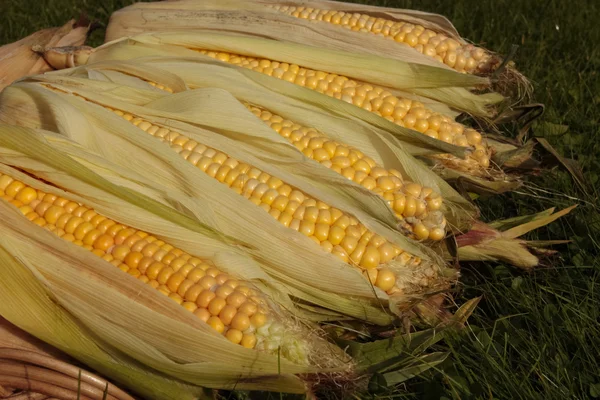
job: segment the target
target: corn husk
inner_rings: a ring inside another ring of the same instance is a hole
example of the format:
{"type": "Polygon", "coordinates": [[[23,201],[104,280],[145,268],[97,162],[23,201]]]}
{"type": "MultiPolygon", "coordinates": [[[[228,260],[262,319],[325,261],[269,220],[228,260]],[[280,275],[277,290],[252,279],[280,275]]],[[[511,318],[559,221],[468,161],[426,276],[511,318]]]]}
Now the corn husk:
{"type": "MultiPolygon", "coordinates": [[[[411,48],[369,33],[355,32],[329,23],[294,17],[275,10],[272,6],[300,6],[308,8],[343,11],[347,13],[358,13],[394,21],[402,21],[423,26],[438,33],[442,33],[464,45],[468,45],[469,41],[461,37],[450,21],[442,15],[413,10],[381,7],[332,1],[312,0],[308,1],[250,0],[203,1],[191,0],[179,0],[166,2],[138,3],[124,8],[113,13],[107,28],[106,41],[148,32],[165,31],[175,31],[184,32],[210,30],[250,34],[277,40],[289,41],[319,47],[363,53],[423,65],[430,65],[450,70],[448,66],[411,48]]],[[[529,83],[510,63],[503,66],[503,73],[493,78],[500,82],[496,86],[518,96],[529,90],[529,83]]],[[[502,63],[502,57],[486,50],[491,59],[484,66],[476,71],[479,75],[490,76],[502,63]]]]}
{"type": "MultiPolygon", "coordinates": [[[[435,150],[421,145],[399,143],[398,139],[381,130],[369,128],[361,121],[353,121],[344,117],[343,113],[334,113],[322,106],[299,101],[252,80],[253,76],[247,77],[239,70],[224,65],[196,63],[187,60],[157,59],[114,62],[97,63],[74,70],[58,72],[56,75],[78,76],[146,89],[154,89],[147,82],[158,83],[170,88],[176,93],[187,88],[180,77],[192,88],[203,88],[216,87],[225,89],[241,101],[260,106],[277,114],[301,124],[317,128],[329,137],[357,148],[387,168],[393,168],[403,172],[408,179],[433,189],[443,196],[446,206],[444,213],[451,227],[457,231],[467,230],[477,213],[473,206],[440,178],[408,155],[407,148],[418,154],[426,154],[435,150]],[[168,71],[178,71],[176,76],[168,71]]],[[[420,135],[408,136],[404,141],[419,140],[420,135]]],[[[280,141],[280,137],[271,131],[273,140],[280,141]]]]}
{"type": "MultiPolygon", "coordinates": [[[[228,35],[209,33],[196,33],[181,35],[176,33],[162,32],[142,35],[107,44],[98,48],[89,56],[88,63],[96,63],[107,60],[131,60],[152,56],[185,58],[214,65],[219,62],[188,48],[225,48],[242,53],[241,46],[252,47],[252,50],[246,50],[245,54],[255,51],[263,52],[271,58],[277,49],[278,54],[286,54],[287,44],[248,37],[229,36],[230,40],[226,40],[228,35]]],[[[466,152],[457,152],[457,147],[400,126],[363,109],[328,96],[245,68],[230,66],[259,84],[273,90],[334,111],[339,115],[362,121],[377,129],[383,130],[411,145],[422,143],[445,149],[444,153],[462,157],[466,152]]],[[[440,176],[452,183],[469,183],[469,189],[481,193],[501,193],[518,187],[521,183],[518,175],[504,172],[499,165],[494,164],[489,168],[474,171],[465,169],[460,165],[446,164],[436,160],[428,162],[440,176]]],[[[361,72],[353,61],[345,65],[338,60],[336,67],[345,71],[354,70],[361,72]]],[[[183,73],[188,77],[193,74],[193,70],[183,68],[179,70],[170,70],[180,77],[183,73]]],[[[301,51],[299,57],[312,62],[314,53],[305,53],[301,51]]],[[[451,88],[437,88],[446,96],[451,95],[451,88]]],[[[387,72],[381,79],[394,74],[392,70],[387,72]]],[[[370,78],[378,72],[369,70],[370,78]]],[[[498,154],[505,149],[493,150],[498,154]]],[[[411,85],[422,82],[413,80],[411,85]]],[[[398,81],[405,82],[401,76],[398,81]]],[[[414,156],[418,152],[410,151],[414,156]]],[[[322,63],[327,64],[327,57],[322,63]]],[[[384,65],[380,70],[386,69],[384,65]]]]}
{"type": "MultiPolygon", "coordinates": [[[[349,365],[339,353],[306,327],[304,336],[309,347],[318,346],[310,365],[299,364],[273,354],[251,350],[232,344],[190,313],[144,283],[126,275],[89,251],[62,240],[53,234],[31,223],[9,204],[1,201],[0,208],[3,234],[0,238],[0,264],[3,274],[0,283],[0,314],[15,325],[129,387],[148,398],[194,398],[203,392],[201,386],[215,388],[239,388],[301,392],[307,387],[295,374],[310,374],[328,372],[347,373],[349,365]]],[[[140,183],[117,177],[122,169],[107,161],[103,162],[90,153],[85,164],[76,156],[79,145],[47,132],[7,126],[0,128],[0,171],[39,189],[90,205],[105,215],[140,229],[144,229],[174,244],[191,243],[181,248],[212,260],[219,268],[228,267],[227,272],[259,282],[252,274],[253,261],[230,245],[217,234],[198,234],[204,231],[202,225],[187,216],[160,203],[159,198],[168,199],[168,194],[156,195],[149,186],[144,193],[134,190],[140,183]],[[44,183],[38,177],[67,190],[44,183]]],[[[279,318],[291,318],[281,310],[279,318]]]]}
{"type": "Polygon", "coordinates": [[[34,75],[55,69],[43,58],[43,50],[50,47],[75,46],[83,45],[85,41],[89,28],[89,24],[85,21],[79,21],[71,20],[63,26],[59,28],[49,28],[34,33],[16,42],[4,45],[0,49],[0,69],[2,72],[0,75],[0,91],[14,81],[28,75],[34,75]]]}
{"type": "Polygon", "coordinates": [[[519,238],[531,231],[547,225],[572,211],[577,206],[572,206],[556,212],[554,207],[536,214],[521,216],[493,222],[488,224],[478,221],[469,232],[456,237],[456,243],[458,250],[458,258],[462,261],[483,261],[504,262],[517,267],[528,270],[537,266],[541,263],[540,256],[546,258],[556,252],[543,248],[551,245],[568,243],[568,240],[537,241],[530,241],[519,238]]]}
{"type": "MultiPolygon", "coordinates": [[[[351,268],[332,255],[314,251],[314,246],[308,238],[287,229],[241,197],[197,169],[162,144],[105,108],[77,97],[48,91],[48,83],[20,83],[7,89],[1,99],[0,119],[6,122],[50,129],[67,136],[123,168],[122,174],[136,172],[136,179],[153,176],[152,183],[145,178],[144,185],[154,186],[159,181],[166,193],[176,191],[182,197],[179,203],[203,224],[244,244],[244,250],[258,260],[269,276],[292,292],[294,296],[345,315],[382,324],[389,323],[391,317],[382,307],[390,301],[390,307],[399,314],[417,300],[448,286],[456,274],[446,268],[441,258],[427,248],[405,237],[394,228],[395,217],[381,198],[317,163],[309,162],[287,143],[273,141],[272,131],[259,121],[230,95],[220,90],[191,91],[167,98],[160,91],[145,91],[102,82],[70,78],[72,87],[54,82],[52,87],[63,92],[72,92],[101,104],[127,111],[180,132],[200,143],[205,143],[251,165],[255,166],[332,205],[353,214],[370,229],[423,259],[423,267],[415,270],[390,263],[410,289],[389,299],[386,294],[372,287],[356,268],[351,268]],[[427,280],[427,285],[423,287],[422,280],[430,267],[437,271],[437,278],[427,280]],[[121,97],[145,102],[144,107],[114,99],[121,97]],[[141,154],[134,161],[130,154],[141,154]],[[214,127],[215,131],[199,127],[214,127]],[[225,136],[214,133],[229,132],[225,136]],[[273,247],[281,250],[273,253],[273,247]]],[[[185,250],[184,243],[176,243],[185,250]]]]}
{"type": "MultiPolygon", "coordinates": [[[[394,91],[406,91],[432,99],[456,109],[480,116],[492,116],[493,112],[490,107],[503,100],[501,95],[494,93],[476,95],[464,89],[486,83],[485,79],[458,73],[447,69],[417,64],[359,53],[309,46],[298,43],[269,40],[262,37],[249,34],[230,33],[208,30],[190,32],[170,31],[136,35],[128,40],[149,45],[170,45],[176,48],[162,48],[180,56],[203,56],[190,48],[221,51],[295,63],[304,67],[335,73],[382,86],[394,91]]],[[[75,59],[81,63],[102,61],[114,56],[113,46],[128,38],[122,38],[105,44],[95,49],[89,56],[75,57],[59,50],[60,54],[53,51],[46,53],[46,58],[58,69],[68,67],[67,60],[75,59]]],[[[122,54],[121,57],[132,58],[134,54],[122,54]]],[[[90,49],[84,48],[82,52],[87,53],[90,49]]]]}

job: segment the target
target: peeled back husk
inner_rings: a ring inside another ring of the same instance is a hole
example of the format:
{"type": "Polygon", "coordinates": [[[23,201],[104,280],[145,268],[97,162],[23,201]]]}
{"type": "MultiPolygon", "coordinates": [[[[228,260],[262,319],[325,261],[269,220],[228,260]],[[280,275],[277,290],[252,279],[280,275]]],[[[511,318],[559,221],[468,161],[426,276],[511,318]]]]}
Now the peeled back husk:
{"type": "MultiPolygon", "coordinates": [[[[439,36],[440,40],[444,38],[453,40],[468,54],[478,53],[476,69],[469,69],[468,73],[490,77],[504,61],[501,56],[481,47],[477,47],[461,37],[450,21],[442,15],[414,10],[382,7],[321,0],[300,1],[256,0],[244,1],[240,0],[212,1],[180,0],[167,2],[137,3],[112,13],[107,29],[106,41],[148,32],[165,31],[188,31],[210,29],[223,31],[254,34],[273,39],[289,41],[320,47],[360,52],[425,65],[431,65],[451,70],[454,64],[451,60],[438,59],[405,43],[403,37],[387,41],[382,32],[386,21],[390,32],[391,24],[400,23],[423,27],[439,36]],[[344,29],[339,22],[330,21],[322,13],[316,14],[320,10],[337,11],[356,16],[354,29],[344,29]],[[371,17],[361,25],[358,15],[371,17]],[[370,29],[380,25],[378,36],[370,29]]],[[[529,91],[529,82],[509,63],[495,79],[499,80],[499,87],[517,98],[529,91]]],[[[395,33],[389,32],[387,39],[394,38],[395,33]]],[[[394,32],[401,32],[400,27],[394,32]]]]}
{"type": "Polygon", "coordinates": [[[572,211],[577,206],[572,206],[557,212],[552,208],[536,214],[522,216],[493,222],[486,224],[478,220],[469,232],[456,237],[456,243],[458,250],[458,258],[462,261],[481,261],[504,262],[528,270],[540,265],[540,256],[544,258],[553,255],[555,251],[543,249],[549,245],[569,243],[569,240],[535,241],[530,241],[518,238],[527,233],[547,225],[572,211]]]}
{"type": "MultiPolygon", "coordinates": [[[[408,153],[425,154],[436,151],[423,144],[418,146],[408,143],[413,137],[406,137],[403,143],[382,130],[367,127],[362,121],[354,121],[317,104],[310,104],[259,84],[239,71],[226,65],[210,64],[183,59],[155,58],[130,61],[114,61],[97,63],[74,70],[57,72],[56,75],[79,76],[91,79],[149,89],[164,87],[167,91],[176,93],[187,90],[186,81],[191,89],[212,87],[226,89],[241,102],[258,106],[299,124],[317,129],[329,138],[358,149],[387,169],[393,168],[401,172],[406,179],[432,189],[441,195],[445,204],[444,215],[451,230],[457,232],[467,230],[478,213],[475,207],[430,170],[414,160],[408,153]],[[176,75],[169,71],[177,71],[176,75]]],[[[274,140],[279,140],[279,136],[272,131],[274,140]]]]}

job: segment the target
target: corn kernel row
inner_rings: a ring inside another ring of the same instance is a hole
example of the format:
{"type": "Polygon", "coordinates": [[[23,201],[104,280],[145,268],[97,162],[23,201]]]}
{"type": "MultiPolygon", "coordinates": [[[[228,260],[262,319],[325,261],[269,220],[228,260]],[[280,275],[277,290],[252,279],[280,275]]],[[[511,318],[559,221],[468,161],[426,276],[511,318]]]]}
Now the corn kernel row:
{"type": "Polygon", "coordinates": [[[372,281],[374,285],[389,293],[397,292],[395,274],[383,265],[392,259],[406,265],[416,265],[421,260],[405,252],[382,237],[370,231],[354,217],[313,198],[286,184],[281,180],[247,164],[240,162],[226,154],[190,139],[184,135],[159,126],[128,113],[110,109],[115,113],[158,139],[169,144],[172,149],[208,175],[254,203],[285,226],[303,234],[311,239],[324,250],[337,256],[345,262],[354,264],[364,270],[364,275],[372,281]]]}
{"type": "Polygon", "coordinates": [[[248,348],[270,348],[276,345],[269,336],[269,328],[278,329],[265,297],[252,287],[217,269],[211,261],[194,257],[145,232],[120,224],[97,213],[92,209],[83,205],[33,188],[5,174],[0,174],[0,198],[16,207],[29,220],[67,241],[82,247],[127,273],[156,289],[194,314],[232,342],[248,348]]]}
{"type": "Polygon", "coordinates": [[[393,21],[375,17],[364,14],[306,7],[272,5],[271,8],[291,16],[298,18],[329,23],[354,31],[374,34],[383,38],[393,40],[398,43],[412,47],[417,51],[445,64],[459,72],[466,73],[488,72],[492,67],[493,58],[484,49],[468,44],[461,43],[449,37],[443,33],[438,33],[421,25],[400,21],[393,21]]]}
{"type": "Polygon", "coordinates": [[[443,160],[449,159],[452,165],[462,166],[463,170],[475,170],[489,168],[491,152],[479,132],[454,121],[451,117],[435,112],[425,107],[423,103],[413,100],[396,97],[384,88],[364,83],[335,74],[303,68],[295,64],[248,57],[231,53],[202,50],[197,50],[201,53],[221,61],[252,70],[308,88],[355,105],[382,117],[396,124],[419,132],[436,139],[459,146],[466,147],[472,146],[474,150],[465,161],[448,155],[439,156],[443,160]]]}
{"type": "Polygon", "coordinates": [[[421,240],[427,239],[440,240],[445,236],[445,219],[439,210],[442,205],[442,197],[431,189],[412,182],[405,182],[400,172],[393,169],[387,170],[378,165],[375,161],[355,148],[343,145],[335,141],[331,140],[315,129],[302,126],[281,117],[259,107],[246,104],[247,108],[283,137],[287,139],[306,156],[315,160],[338,173],[383,197],[398,217],[405,221],[404,228],[415,238],[421,240]]]}

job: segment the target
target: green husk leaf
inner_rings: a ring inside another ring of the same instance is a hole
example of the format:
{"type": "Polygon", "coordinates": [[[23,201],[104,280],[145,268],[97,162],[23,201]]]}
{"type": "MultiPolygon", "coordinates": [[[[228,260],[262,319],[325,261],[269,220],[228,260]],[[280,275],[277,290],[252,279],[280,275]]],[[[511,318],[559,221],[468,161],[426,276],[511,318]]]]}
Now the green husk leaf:
{"type": "Polygon", "coordinates": [[[458,248],[458,252],[460,261],[501,261],[525,269],[533,268],[539,264],[539,259],[534,255],[530,253],[525,244],[518,240],[505,239],[501,238],[495,238],[473,246],[471,245],[458,248]]]}
{"type": "Polygon", "coordinates": [[[487,224],[490,227],[499,231],[504,231],[523,224],[542,218],[547,217],[553,214],[556,208],[552,207],[538,213],[518,216],[505,219],[499,220],[494,221],[487,224]]]}
{"type": "Polygon", "coordinates": [[[572,206],[550,215],[537,215],[530,221],[522,224],[518,226],[507,229],[502,232],[502,236],[505,238],[516,238],[522,236],[527,233],[531,231],[541,227],[547,225],[561,217],[567,214],[578,206],[574,205],[572,206]]]}
{"type": "Polygon", "coordinates": [[[437,327],[407,334],[394,336],[388,339],[383,339],[371,342],[359,343],[359,342],[336,339],[337,343],[349,353],[357,363],[358,367],[372,373],[383,370],[390,365],[394,364],[399,359],[423,352],[436,343],[443,339],[449,330],[456,329],[462,327],[472,313],[479,302],[481,298],[475,298],[468,301],[460,307],[450,319],[449,321],[437,327]]]}
{"type": "Polygon", "coordinates": [[[409,361],[403,363],[403,365],[396,367],[393,371],[383,374],[386,381],[389,386],[396,385],[421,374],[426,371],[437,366],[445,361],[449,355],[449,353],[443,352],[434,352],[417,357],[409,361]]]}
{"type": "Polygon", "coordinates": [[[522,181],[516,176],[507,174],[501,171],[495,170],[489,170],[490,177],[481,177],[473,175],[469,173],[441,166],[436,169],[439,175],[446,181],[466,192],[473,192],[478,194],[493,195],[513,191],[522,186],[522,181]]]}

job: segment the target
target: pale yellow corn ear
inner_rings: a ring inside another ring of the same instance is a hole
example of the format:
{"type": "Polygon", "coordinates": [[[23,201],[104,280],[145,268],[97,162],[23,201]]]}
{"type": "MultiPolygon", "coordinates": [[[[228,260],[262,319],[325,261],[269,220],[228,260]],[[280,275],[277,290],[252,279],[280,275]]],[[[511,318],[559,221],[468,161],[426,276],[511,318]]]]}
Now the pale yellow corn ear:
{"type": "MultiPolygon", "coordinates": [[[[268,333],[282,328],[274,316],[265,296],[250,285],[218,269],[211,261],[194,257],[148,233],[120,224],[97,213],[89,207],[33,188],[20,181],[14,179],[9,175],[0,173],[0,199],[11,204],[19,210],[25,218],[65,240],[82,247],[128,274],[149,285],[182,306],[230,341],[247,348],[269,351],[282,344],[278,338],[273,342],[268,333]]],[[[284,353],[298,355],[294,362],[307,363],[305,348],[298,347],[293,349],[285,349],[284,353]]]]}
{"type": "MultiPolygon", "coordinates": [[[[183,133],[135,114],[101,105],[133,125],[168,145],[183,158],[209,176],[261,208],[282,225],[307,237],[315,242],[314,246],[315,252],[324,251],[357,268],[373,285],[389,295],[401,296],[414,290],[414,283],[402,276],[403,268],[420,271],[419,285],[428,286],[430,280],[436,281],[439,267],[429,261],[425,261],[368,228],[351,214],[331,206],[264,171],[190,138],[183,133]]],[[[422,193],[417,193],[399,194],[411,216],[422,217],[427,211],[426,191],[422,193]]],[[[422,238],[429,238],[431,229],[432,240],[438,238],[434,235],[444,236],[444,230],[439,231],[424,218],[417,231],[422,238]]],[[[48,89],[82,101],[93,102],[86,96],[80,94],[70,95],[49,85],[43,85],[48,89]]]]}
{"type": "Polygon", "coordinates": [[[406,61],[452,69],[460,73],[490,76],[503,64],[503,72],[494,78],[500,81],[498,90],[506,89],[508,95],[525,96],[532,90],[526,78],[515,69],[514,63],[482,47],[476,46],[462,38],[450,21],[442,15],[413,10],[392,8],[323,0],[295,1],[265,0],[252,0],[202,1],[178,0],[161,3],[138,3],[124,8],[113,13],[107,31],[107,41],[146,32],[169,31],[187,31],[208,29],[219,30],[224,20],[228,22],[228,31],[255,35],[272,39],[290,41],[322,47],[367,53],[406,61]],[[292,31],[294,35],[285,34],[292,31]]]}
{"type": "MultiPolygon", "coordinates": [[[[439,193],[435,193],[431,188],[424,187],[416,183],[405,180],[400,171],[392,169],[388,170],[379,165],[371,158],[363,154],[359,149],[329,139],[322,133],[313,128],[301,125],[249,103],[243,103],[247,108],[274,130],[295,146],[306,156],[316,161],[384,198],[390,207],[402,221],[402,227],[406,234],[418,240],[429,239],[439,241],[445,237],[446,229],[446,221],[441,211],[443,200],[439,193]]],[[[146,81],[152,86],[170,93],[174,90],[154,82],[146,81]]]]}
{"type": "Polygon", "coordinates": [[[287,139],[306,156],[314,160],[383,197],[403,223],[403,227],[408,235],[419,240],[431,239],[436,241],[444,238],[446,221],[440,210],[442,206],[442,197],[431,189],[410,181],[406,181],[398,170],[387,170],[357,149],[329,139],[322,133],[312,128],[303,126],[287,120],[264,109],[246,104],[247,108],[279,134],[287,139]]]}
{"type": "Polygon", "coordinates": [[[490,160],[492,152],[480,133],[457,122],[451,117],[440,114],[429,109],[421,102],[398,97],[383,87],[362,82],[341,75],[305,68],[299,65],[229,53],[198,49],[199,52],[217,60],[252,70],[308,88],[349,103],[382,117],[400,126],[412,129],[438,140],[464,147],[472,146],[474,150],[465,161],[451,156],[441,155],[436,158],[449,166],[481,176],[487,175],[486,171],[490,166],[490,160]]]}
{"type": "Polygon", "coordinates": [[[376,35],[386,39],[391,39],[400,44],[409,46],[420,53],[428,56],[459,72],[468,73],[490,73],[500,64],[500,60],[484,49],[454,38],[446,33],[427,28],[421,24],[376,17],[365,13],[339,11],[335,9],[322,9],[301,6],[275,5],[270,4],[267,7],[294,17],[317,22],[332,24],[352,31],[376,35]]]}

